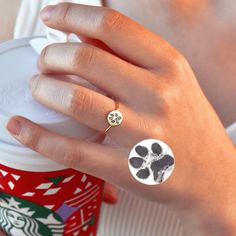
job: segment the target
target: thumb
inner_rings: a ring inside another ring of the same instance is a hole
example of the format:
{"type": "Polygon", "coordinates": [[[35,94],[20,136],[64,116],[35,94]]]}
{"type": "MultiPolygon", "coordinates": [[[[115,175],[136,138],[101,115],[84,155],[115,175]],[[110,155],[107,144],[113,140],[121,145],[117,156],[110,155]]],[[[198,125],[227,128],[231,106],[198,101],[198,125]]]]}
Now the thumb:
{"type": "Polygon", "coordinates": [[[109,204],[113,204],[117,203],[118,199],[118,190],[116,186],[115,188],[115,186],[111,184],[106,182],[104,186],[104,191],[103,200],[104,202],[109,204]]]}

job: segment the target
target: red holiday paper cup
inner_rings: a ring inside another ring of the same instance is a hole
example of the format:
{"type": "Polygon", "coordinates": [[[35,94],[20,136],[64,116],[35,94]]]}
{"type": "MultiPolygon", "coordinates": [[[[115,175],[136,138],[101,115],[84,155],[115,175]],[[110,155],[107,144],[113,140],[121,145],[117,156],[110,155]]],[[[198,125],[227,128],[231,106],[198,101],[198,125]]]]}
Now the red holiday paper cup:
{"type": "Polygon", "coordinates": [[[71,169],[40,173],[13,169],[0,164],[0,190],[0,224],[4,231],[10,235],[19,236],[27,235],[32,236],[40,235],[44,236],[57,235],[84,235],[95,236],[96,232],[100,207],[102,199],[102,195],[103,181],[93,177],[71,169]]]}
{"type": "Polygon", "coordinates": [[[33,100],[28,89],[28,83],[31,77],[37,73],[36,63],[38,56],[29,44],[31,38],[8,41],[0,45],[0,73],[1,77],[0,84],[0,225],[7,234],[14,236],[22,236],[27,235],[31,236],[70,235],[82,235],[95,236],[99,217],[99,210],[102,202],[103,184],[102,180],[75,170],[64,167],[50,160],[23,146],[11,137],[6,130],[6,124],[9,118],[13,115],[20,115],[25,116],[52,131],[65,135],[82,139],[86,139],[94,135],[95,131],[72,119],[50,110],[33,100]]]}

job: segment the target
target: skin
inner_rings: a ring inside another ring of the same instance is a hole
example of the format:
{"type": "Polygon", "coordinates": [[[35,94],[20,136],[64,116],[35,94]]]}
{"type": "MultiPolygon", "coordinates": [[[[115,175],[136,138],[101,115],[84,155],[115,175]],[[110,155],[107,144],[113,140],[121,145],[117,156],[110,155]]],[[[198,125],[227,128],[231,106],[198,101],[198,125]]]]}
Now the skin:
{"type": "MultiPolygon", "coordinates": [[[[233,0],[227,0],[223,1],[219,0],[167,0],[163,1],[159,0],[138,0],[134,1],[130,0],[104,0],[103,5],[111,7],[121,12],[140,23],[157,34],[159,34],[184,54],[190,63],[204,92],[220,118],[224,126],[226,127],[236,120],[235,100],[236,96],[235,90],[236,82],[235,74],[236,54],[235,55],[236,47],[235,43],[236,33],[235,29],[236,7],[236,2],[233,0]]],[[[20,1],[16,0],[6,1],[0,0],[0,20],[1,24],[0,41],[8,40],[12,38],[13,27],[20,1]]]]}
{"type": "MultiPolygon", "coordinates": [[[[213,1],[207,0],[167,0],[163,1],[149,0],[138,0],[134,1],[130,0],[121,1],[111,0],[104,0],[103,5],[116,9],[140,23],[163,37],[184,54],[190,63],[204,92],[216,111],[224,126],[226,127],[236,120],[236,114],[235,105],[236,95],[235,91],[236,81],[235,74],[236,54],[234,53],[236,50],[235,40],[236,35],[235,26],[235,20],[236,2],[233,0],[227,0],[223,1],[217,0],[213,1]],[[207,60],[207,67],[205,63],[207,60]]],[[[20,1],[18,0],[7,1],[0,0],[0,18],[1,26],[0,40],[6,40],[12,38],[13,27],[20,1]]],[[[115,188],[108,184],[105,187],[105,192],[104,199],[109,202],[115,202],[117,199],[117,194],[115,188]]]]}
{"type": "Polygon", "coordinates": [[[32,95],[40,102],[51,108],[70,116],[98,131],[103,132],[107,127],[106,116],[114,107],[114,101],[110,98],[83,87],[76,83],[56,79],[56,74],[73,74],[81,76],[115,98],[120,102],[120,108],[125,118],[122,125],[110,129],[107,134],[111,141],[95,142],[73,139],[65,137],[52,133],[23,117],[13,117],[9,122],[7,128],[15,138],[28,147],[51,159],[68,166],[98,177],[144,198],[164,204],[179,215],[185,225],[186,235],[235,235],[236,204],[232,200],[236,190],[234,181],[236,173],[235,148],[227,135],[219,118],[204,95],[188,62],[182,54],[161,37],[151,32],[132,20],[116,11],[105,8],[101,8],[71,4],[60,4],[55,7],[48,7],[43,11],[41,16],[45,24],[53,28],[82,35],[86,42],[82,43],[73,43],[55,44],[47,47],[43,52],[39,60],[39,67],[42,73],[32,79],[31,84],[32,95]],[[169,144],[175,155],[176,162],[174,174],[164,183],[157,186],[146,186],[136,181],[131,175],[128,169],[127,158],[132,147],[138,142],[147,138],[153,138],[160,139],[169,144]]]}
{"type": "Polygon", "coordinates": [[[236,112],[235,105],[236,95],[235,91],[236,83],[236,46],[235,42],[236,36],[236,27],[235,23],[236,19],[236,1],[232,0],[173,0],[138,0],[134,1],[130,0],[121,1],[113,0],[105,0],[104,3],[110,7],[116,9],[140,23],[157,34],[160,35],[169,42],[183,54],[190,63],[192,68],[196,75],[201,87],[216,111],[224,126],[226,127],[236,120],[236,112]]]}
{"type": "MultiPolygon", "coordinates": [[[[10,40],[14,37],[13,36],[14,27],[17,15],[20,5],[20,0],[12,0],[10,1],[0,0],[0,19],[1,25],[0,38],[0,42],[4,42],[5,41],[10,40]]],[[[109,204],[113,204],[117,202],[118,198],[118,190],[114,186],[109,183],[105,183],[104,188],[104,193],[103,198],[104,202],[108,203],[109,204]]]]}

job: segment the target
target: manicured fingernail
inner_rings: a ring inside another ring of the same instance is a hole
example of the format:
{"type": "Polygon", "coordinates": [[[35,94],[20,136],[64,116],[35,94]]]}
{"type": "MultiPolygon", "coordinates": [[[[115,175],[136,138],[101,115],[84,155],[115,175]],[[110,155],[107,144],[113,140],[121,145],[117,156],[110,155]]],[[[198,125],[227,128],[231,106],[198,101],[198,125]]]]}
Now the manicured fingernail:
{"type": "Polygon", "coordinates": [[[51,5],[46,7],[40,12],[41,19],[45,21],[49,20],[53,14],[54,11],[56,6],[55,5],[51,5]]]}
{"type": "Polygon", "coordinates": [[[13,118],[11,118],[8,123],[7,125],[7,129],[11,134],[15,135],[19,135],[21,131],[22,127],[22,126],[21,122],[17,119],[13,118]]]}

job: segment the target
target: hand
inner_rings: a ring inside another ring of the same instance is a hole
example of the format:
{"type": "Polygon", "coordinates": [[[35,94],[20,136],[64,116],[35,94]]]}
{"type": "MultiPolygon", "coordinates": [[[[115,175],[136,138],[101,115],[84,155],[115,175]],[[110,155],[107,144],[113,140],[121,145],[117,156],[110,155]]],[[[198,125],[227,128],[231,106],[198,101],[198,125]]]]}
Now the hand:
{"type": "Polygon", "coordinates": [[[108,51],[88,43],[71,43],[55,44],[47,47],[43,52],[39,61],[39,66],[42,72],[31,81],[32,94],[38,101],[47,106],[74,118],[97,131],[104,131],[107,127],[106,115],[114,108],[114,101],[108,97],[77,84],[55,79],[55,74],[72,74],[79,75],[118,100],[124,117],[123,125],[109,129],[107,134],[112,142],[98,143],[64,137],[50,132],[23,117],[13,117],[8,124],[8,130],[22,143],[30,148],[55,161],[103,179],[145,198],[160,202],[178,211],[185,212],[185,216],[192,212],[200,219],[215,214],[225,220],[231,216],[218,199],[228,201],[229,196],[226,192],[232,192],[232,185],[234,177],[231,170],[235,168],[235,164],[230,157],[235,156],[235,150],[227,135],[220,121],[204,95],[189,65],[183,56],[163,39],[118,12],[105,8],[78,5],[66,3],[48,7],[42,11],[42,18],[47,26],[63,31],[77,34],[106,46],[108,51]],[[128,156],[131,149],[136,143],[147,138],[156,138],[164,141],[172,148],[176,160],[175,169],[172,176],[163,184],[156,186],[146,186],[136,181],[131,175],[128,168],[128,156]]]}

